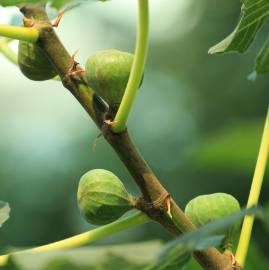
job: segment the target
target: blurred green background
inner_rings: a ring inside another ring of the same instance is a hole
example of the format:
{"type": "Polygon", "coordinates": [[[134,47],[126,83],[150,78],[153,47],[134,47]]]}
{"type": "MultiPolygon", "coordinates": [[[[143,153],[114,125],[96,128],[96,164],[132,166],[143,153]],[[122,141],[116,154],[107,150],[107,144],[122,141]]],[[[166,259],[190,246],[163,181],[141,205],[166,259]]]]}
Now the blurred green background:
{"type": "MultiPolygon", "coordinates": [[[[129,129],[139,148],[163,184],[182,208],[192,198],[200,194],[216,192],[227,192],[238,198],[243,207],[246,202],[256,159],[269,97],[269,77],[260,77],[253,83],[246,78],[252,71],[255,57],[266,36],[266,31],[260,33],[255,43],[245,55],[208,56],[208,49],[232,31],[237,22],[240,10],[240,1],[199,0],[182,0],[151,0],[151,31],[150,48],[143,86],[138,95],[129,123],[129,129]]],[[[103,139],[99,140],[94,152],[91,147],[99,131],[72,95],[56,81],[33,82],[23,77],[18,68],[0,56],[0,111],[1,140],[0,145],[0,199],[9,202],[12,210],[10,219],[0,231],[0,248],[39,245],[71,236],[91,228],[79,214],[76,202],[76,193],[79,177],[89,169],[100,168],[109,169],[121,178],[131,192],[138,195],[139,191],[126,170],[110,147],[103,139]]],[[[133,52],[135,42],[136,1],[116,0],[103,3],[85,3],[65,15],[57,31],[70,53],[80,49],[76,59],[84,66],[88,56],[98,50],[114,48],[133,52]]],[[[158,224],[149,224],[109,238],[101,243],[119,243],[152,239],[162,239],[167,240],[171,238],[158,224]]],[[[257,223],[255,237],[261,247],[268,245],[268,237],[261,224],[257,223]]],[[[8,22],[10,15],[19,14],[18,10],[0,8],[0,23],[8,22]]],[[[268,172],[264,182],[261,204],[268,202],[269,176],[268,172]]]]}

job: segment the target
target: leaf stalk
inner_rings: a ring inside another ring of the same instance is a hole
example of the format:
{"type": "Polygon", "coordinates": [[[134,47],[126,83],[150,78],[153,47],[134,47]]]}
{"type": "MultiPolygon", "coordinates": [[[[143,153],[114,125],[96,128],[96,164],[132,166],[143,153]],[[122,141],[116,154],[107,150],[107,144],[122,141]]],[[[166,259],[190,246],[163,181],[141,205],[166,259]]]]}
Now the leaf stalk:
{"type": "Polygon", "coordinates": [[[36,28],[32,27],[28,28],[29,27],[18,26],[6,25],[0,24],[0,36],[1,36],[18,40],[21,40],[30,42],[34,43],[37,42],[37,41],[39,37],[39,32],[36,28]]]}
{"type": "MultiPolygon", "coordinates": [[[[267,115],[266,119],[260,147],[258,157],[254,174],[251,187],[247,204],[247,208],[257,205],[259,200],[260,194],[265,172],[267,162],[268,158],[269,148],[269,106],[268,108],[267,115]]],[[[238,263],[243,267],[244,267],[251,236],[253,226],[255,217],[252,215],[250,216],[246,216],[244,219],[240,236],[239,242],[236,253],[235,257],[238,263]]]]}
{"type": "Polygon", "coordinates": [[[118,110],[114,120],[115,124],[112,127],[113,132],[118,133],[125,131],[127,121],[133,104],[135,99],[136,93],[142,79],[144,71],[147,54],[148,48],[149,24],[149,5],[148,0],[138,0],[138,19],[137,36],[135,54],[133,63],[131,71],[125,92],[118,110]]]}

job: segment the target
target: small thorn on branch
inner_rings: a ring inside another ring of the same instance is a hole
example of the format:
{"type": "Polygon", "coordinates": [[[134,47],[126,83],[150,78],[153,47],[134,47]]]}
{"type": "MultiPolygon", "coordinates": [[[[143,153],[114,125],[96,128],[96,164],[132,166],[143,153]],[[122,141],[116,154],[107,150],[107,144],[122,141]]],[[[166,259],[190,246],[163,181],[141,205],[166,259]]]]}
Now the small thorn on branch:
{"type": "Polygon", "coordinates": [[[56,19],[52,24],[53,27],[57,28],[59,25],[61,20],[68,9],[69,8],[66,8],[62,10],[58,15],[56,19]]]}
{"type": "Polygon", "coordinates": [[[169,193],[166,198],[167,213],[170,218],[172,219],[171,208],[171,196],[169,193]]]}
{"type": "Polygon", "coordinates": [[[79,63],[79,62],[76,61],[75,58],[78,53],[79,50],[76,50],[71,56],[72,64],[70,69],[71,71],[76,68],[79,63]]]}
{"type": "Polygon", "coordinates": [[[83,75],[85,74],[85,70],[78,66],[79,64],[80,63],[76,61],[75,58],[78,52],[78,50],[76,50],[71,56],[71,64],[67,73],[65,76],[65,79],[70,78],[70,77],[74,79],[81,80],[86,86],[87,84],[87,82],[84,76],[83,75]],[[76,77],[77,75],[77,79],[76,77]]]}
{"type": "Polygon", "coordinates": [[[72,71],[68,74],[72,77],[75,77],[76,75],[80,75],[86,72],[84,71],[86,70],[80,69],[78,70],[72,71]]]}
{"type": "Polygon", "coordinates": [[[97,143],[98,141],[102,136],[103,135],[101,131],[96,137],[93,142],[92,147],[92,151],[96,151],[95,150],[97,146],[97,143]]]}

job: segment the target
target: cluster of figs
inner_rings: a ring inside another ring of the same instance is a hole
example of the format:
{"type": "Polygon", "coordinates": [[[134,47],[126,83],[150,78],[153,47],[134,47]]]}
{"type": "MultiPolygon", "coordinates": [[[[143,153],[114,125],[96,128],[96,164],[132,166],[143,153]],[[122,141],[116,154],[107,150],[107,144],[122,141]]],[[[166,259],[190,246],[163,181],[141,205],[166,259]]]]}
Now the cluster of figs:
{"type": "MultiPolygon", "coordinates": [[[[89,223],[96,225],[102,225],[110,223],[118,219],[125,213],[135,207],[136,198],[129,194],[121,181],[116,175],[109,171],[102,169],[96,169],[88,172],[81,177],[78,188],[77,197],[79,208],[82,214],[89,223]]],[[[134,57],[131,53],[114,50],[100,51],[94,54],[86,61],[85,72],[88,84],[96,94],[106,101],[112,110],[116,110],[122,99],[129,77],[134,57]]],[[[198,227],[227,215],[234,213],[240,210],[240,206],[237,200],[233,196],[223,193],[216,193],[212,194],[199,196],[193,199],[186,205],[185,212],[186,216],[198,227]]],[[[52,79],[57,73],[48,59],[39,46],[40,45],[20,40],[19,44],[18,61],[20,69],[25,76],[31,80],[40,81],[52,79]]],[[[226,247],[230,245],[237,231],[239,224],[235,224],[223,232],[226,235],[225,242],[226,247]]]]}
{"type": "MultiPolygon", "coordinates": [[[[94,169],[83,175],[80,180],[77,195],[78,205],[81,213],[89,223],[96,225],[104,225],[115,221],[128,211],[135,208],[137,199],[128,192],[120,179],[116,175],[109,171],[102,169],[94,169]]],[[[237,200],[231,195],[224,193],[216,193],[212,194],[199,196],[193,199],[186,205],[185,212],[186,216],[198,227],[236,212],[240,211],[240,206],[237,200]]],[[[222,246],[225,250],[230,248],[239,228],[239,224],[234,224],[227,229],[216,233],[225,235],[222,246]]]]}

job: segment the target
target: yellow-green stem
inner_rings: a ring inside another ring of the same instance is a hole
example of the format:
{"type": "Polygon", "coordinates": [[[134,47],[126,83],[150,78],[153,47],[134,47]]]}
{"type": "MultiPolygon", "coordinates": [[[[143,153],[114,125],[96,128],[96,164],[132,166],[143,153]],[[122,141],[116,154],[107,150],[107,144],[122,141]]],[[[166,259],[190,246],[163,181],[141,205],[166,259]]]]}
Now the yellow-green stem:
{"type": "Polygon", "coordinates": [[[72,248],[84,245],[104,238],[114,234],[145,223],[151,220],[144,213],[140,212],[128,217],[124,219],[117,221],[111,223],[84,233],[56,242],[30,249],[20,251],[0,256],[0,267],[6,265],[10,256],[11,255],[25,253],[35,253],[52,251],[72,248]]]}
{"type": "Polygon", "coordinates": [[[9,44],[10,40],[6,39],[2,39],[4,40],[0,40],[0,53],[2,53],[8,60],[17,65],[18,64],[17,57],[16,53],[10,48],[8,44],[9,44]]]}
{"type": "Polygon", "coordinates": [[[34,43],[38,40],[39,36],[39,33],[37,29],[33,27],[29,28],[21,26],[16,26],[6,25],[0,24],[0,36],[6,37],[14,39],[26,41],[34,43]]]}
{"type": "Polygon", "coordinates": [[[115,118],[115,123],[112,127],[112,129],[115,133],[119,133],[125,130],[128,117],[135,99],[136,93],[141,81],[144,71],[144,70],[148,48],[149,18],[149,7],[148,0],[138,0],[138,21],[137,34],[135,54],[133,63],[131,71],[129,78],[124,95],[115,118]]]}
{"type": "MultiPolygon", "coordinates": [[[[267,162],[269,150],[269,107],[268,110],[264,129],[262,138],[259,152],[255,170],[251,187],[247,205],[248,208],[258,204],[258,202],[262,185],[263,180],[267,162]]],[[[244,219],[240,237],[235,257],[238,263],[243,267],[244,267],[245,262],[249,245],[253,225],[254,221],[254,216],[246,216],[244,219]]]]}

